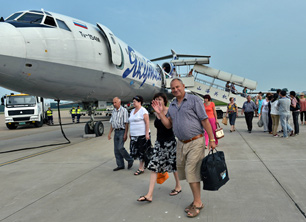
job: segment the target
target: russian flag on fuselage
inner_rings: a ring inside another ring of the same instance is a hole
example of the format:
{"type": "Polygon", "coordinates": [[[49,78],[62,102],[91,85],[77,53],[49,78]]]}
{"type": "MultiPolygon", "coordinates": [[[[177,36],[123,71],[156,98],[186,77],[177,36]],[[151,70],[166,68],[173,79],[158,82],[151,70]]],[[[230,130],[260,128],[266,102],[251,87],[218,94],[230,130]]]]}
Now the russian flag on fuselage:
{"type": "Polygon", "coordinates": [[[88,29],[87,26],[78,22],[74,22],[74,25],[85,29],[88,29]]]}

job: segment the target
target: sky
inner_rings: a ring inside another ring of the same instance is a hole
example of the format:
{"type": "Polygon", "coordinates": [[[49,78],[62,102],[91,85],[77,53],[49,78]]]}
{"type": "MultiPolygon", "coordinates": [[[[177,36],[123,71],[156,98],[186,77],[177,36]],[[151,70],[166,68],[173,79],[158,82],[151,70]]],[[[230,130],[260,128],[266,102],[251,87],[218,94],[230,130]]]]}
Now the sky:
{"type": "MultiPolygon", "coordinates": [[[[132,0],[90,0],[86,1],[58,0],[29,0],[25,1],[6,1],[0,8],[0,16],[7,17],[17,11],[33,9],[59,13],[79,19],[93,24],[100,23],[106,26],[119,38],[131,46],[147,58],[151,59],[171,54],[171,48],[178,53],[206,55],[212,56],[208,66],[256,81],[258,83],[256,91],[266,91],[272,88],[285,88],[299,92],[305,91],[306,57],[306,0],[300,0],[230,0],[191,0],[187,1],[179,0],[156,0],[152,1],[132,0]]],[[[0,88],[0,95],[9,94],[10,90],[0,88]]]]}

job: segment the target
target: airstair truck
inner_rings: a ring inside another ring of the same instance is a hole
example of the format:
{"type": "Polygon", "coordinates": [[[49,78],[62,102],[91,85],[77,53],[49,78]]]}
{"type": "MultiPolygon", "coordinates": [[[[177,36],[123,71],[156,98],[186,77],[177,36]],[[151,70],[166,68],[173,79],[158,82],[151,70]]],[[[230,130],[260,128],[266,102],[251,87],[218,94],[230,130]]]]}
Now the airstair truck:
{"type": "Polygon", "coordinates": [[[46,109],[43,98],[29,95],[27,94],[12,94],[10,95],[6,95],[1,98],[2,105],[4,105],[5,123],[8,129],[16,129],[19,125],[32,124],[36,127],[40,127],[43,125],[45,118],[45,113],[46,109]]]}

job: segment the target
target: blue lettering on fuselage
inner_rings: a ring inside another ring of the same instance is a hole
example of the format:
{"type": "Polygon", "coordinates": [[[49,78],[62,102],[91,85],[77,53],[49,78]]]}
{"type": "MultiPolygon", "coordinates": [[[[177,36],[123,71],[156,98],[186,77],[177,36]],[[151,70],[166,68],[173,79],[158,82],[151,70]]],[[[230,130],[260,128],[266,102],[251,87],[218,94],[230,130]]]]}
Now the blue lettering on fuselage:
{"type": "Polygon", "coordinates": [[[128,47],[129,61],[132,66],[131,68],[127,68],[124,72],[122,76],[124,78],[128,77],[131,73],[133,78],[143,79],[143,81],[140,87],[145,83],[147,79],[158,80],[156,81],[161,80],[161,76],[160,75],[150,63],[149,65],[149,60],[145,59],[146,58],[141,58],[136,55],[134,50],[129,46],[128,47]]]}

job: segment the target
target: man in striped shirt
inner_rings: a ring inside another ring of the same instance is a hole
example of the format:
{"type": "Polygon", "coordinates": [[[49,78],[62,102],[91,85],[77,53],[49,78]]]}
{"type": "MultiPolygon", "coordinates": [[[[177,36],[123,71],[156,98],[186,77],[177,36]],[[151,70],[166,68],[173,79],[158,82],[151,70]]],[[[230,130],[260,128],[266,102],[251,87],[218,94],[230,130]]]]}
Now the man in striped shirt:
{"type": "Polygon", "coordinates": [[[121,105],[121,100],[117,97],[116,96],[113,100],[113,104],[114,108],[110,122],[111,123],[110,130],[108,136],[108,140],[112,139],[111,138],[111,134],[113,130],[115,131],[114,140],[114,152],[116,160],[117,166],[113,171],[117,171],[125,168],[124,159],[129,162],[128,163],[128,169],[130,169],[133,165],[134,160],[133,159],[129,154],[124,147],[124,143],[127,139],[128,127],[128,114],[127,110],[123,107],[121,105]]]}

